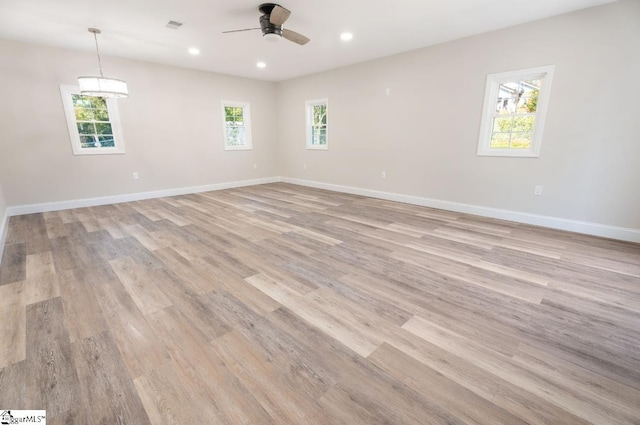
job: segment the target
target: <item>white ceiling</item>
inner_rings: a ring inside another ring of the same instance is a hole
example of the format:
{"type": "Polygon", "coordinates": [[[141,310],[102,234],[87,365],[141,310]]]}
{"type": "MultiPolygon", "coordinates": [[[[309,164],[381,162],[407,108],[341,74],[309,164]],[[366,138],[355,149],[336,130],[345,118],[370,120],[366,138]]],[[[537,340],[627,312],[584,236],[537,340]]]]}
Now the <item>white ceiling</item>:
{"type": "MultiPolygon", "coordinates": [[[[258,0],[0,0],[0,38],[57,46],[90,52],[94,50],[94,40],[86,28],[95,26],[103,31],[98,40],[102,54],[267,80],[277,81],[373,59],[463,37],[614,1],[612,0],[302,0],[281,0],[279,4],[293,11],[285,27],[308,36],[311,40],[306,46],[300,46],[282,39],[277,43],[270,43],[262,39],[260,30],[222,35],[221,31],[259,26],[258,0]],[[170,19],[185,23],[181,29],[173,30],[165,26],[170,19]],[[343,31],[353,32],[354,38],[349,42],[342,42],[339,37],[343,31]],[[187,48],[196,46],[202,51],[198,57],[187,54],[187,48]],[[256,61],[265,61],[266,69],[257,69],[256,61]]],[[[109,74],[108,57],[103,62],[105,74],[109,74]]]]}

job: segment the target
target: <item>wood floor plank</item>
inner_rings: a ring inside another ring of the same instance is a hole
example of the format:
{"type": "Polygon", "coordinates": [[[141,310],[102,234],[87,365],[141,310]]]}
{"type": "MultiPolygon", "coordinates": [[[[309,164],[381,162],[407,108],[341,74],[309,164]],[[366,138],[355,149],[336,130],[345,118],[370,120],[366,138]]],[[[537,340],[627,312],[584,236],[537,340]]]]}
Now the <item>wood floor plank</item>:
{"type": "Polygon", "coordinates": [[[42,253],[27,255],[26,260],[26,274],[27,278],[34,278],[40,276],[44,274],[51,274],[55,273],[55,269],[53,257],[51,251],[42,252],[42,253]]]}
{"type": "Polygon", "coordinates": [[[232,328],[219,316],[219,309],[215,303],[208,297],[209,292],[199,295],[195,292],[180,278],[170,273],[159,272],[154,275],[154,279],[171,304],[177,307],[188,319],[192,326],[203,334],[207,342],[228,332],[232,328]]]}
{"type": "Polygon", "coordinates": [[[151,424],[149,420],[125,365],[121,358],[117,347],[109,331],[105,331],[92,337],[80,340],[73,344],[72,349],[74,359],[80,385],[81,406],[90,407],[87,411],[88,424],[93,424],[97,425],[111,423],[151,424]]]}
{"type": "Polygon", "coordinates": [[[592,400],[594,404],[602,403],[613,406],[616,411],[623,412],[629,417],[630,422],[640,414],[640,391],[623,383],[598,374],[583,367],[552,355],[542,349],[523,343],[514,357],[514,362],[560,385],[568,386],[592,400]]]}
{"type": "Polygon", "coordinates": [[[54,217],[45,217],[45,224],[47,232],[48,239],[53,239],[61,237],[64,237],[68,235],[68,233],[63,221],[58,215],[54,217]]]}
{"type": "Polygon", "coordinates": [[[60,414],[52,418],[47,417],[47,424],[58,425],[85,425],[90,423],[85,410],[81,407],[75,408],[60,414]]]}
{"type": "Polygon", "coordinates": [[[16,216],[10,217],[8,223],[7,228],[7,232],[5,242],[6,245],[12,245],[21,243],[25,243],[28,238],[27,227],[27,215],[16,216]]]}
{"type": "Polygon", "coordinates": [[[188,383],[182,375],[184,373],[173,365],[169,363],[159,368],[154,369],[144,375],[137,377],[134,381],[136,388],[151,423],[155,425],[178,425],[201,422],[208,423],[216,423],[217,417],[211,415],[207,405],[199,405],[192,395],[188,383]]]}
{"type": "Polygon", "coordinates": [[[169,352],[177,368],[184,371],[190,387],[193,391],[198,393],[198,402],[204,405],[208,404],[212,415],[217,418],[215,423],[234,424],[243,423],[267,424],[272,423],[272,419],[230,369],[208,344],[203,344],[202,334],[198,333],[187,319],[173,306],[150,315],[149,319],[153,322],[169,352]]]}
{"type": "Polygon", "coordinates": [[[5,409],[28,410],[30,405],[27,400],[26,394],[27,386],[26,369],[25,360],[0,369],[0,404],[5,409]]]}
{"type": "Polygon", "coordinates": [[[4,343],[0,345],[0,369],[22,361],[26,358],[26,318],[24,305],[17,305],[14,307],[0,309],[0,314],[3,318],[0,322],[0,332],[3,337],[4,343]]]}
{"type": "Polygon", "coordinates": [[[537,396],[517,385],[504,380],[458,356],[458,353],[448,351],[408,332],[401,332],[396,339],[389,344],[478,395],[490,401],[528,423],[541,425],[566,424],[585,425],[591,423],[574,415],[544,399],[537,396]]]}
{"type": "Polygon", "coordinates": [[[44,274],[35,278],[24,281],[25,291],[25,305],[31,304],[50,299],[55,298],[60,296],[60,280],[63,274],[44,274]]]}
{"type": "Polygon", "coordinates": [[[27,380],[27,398],[30,408],[36,410],[46,410],[48,417],[54,417],[78,406],[80,402],[79,383],[75,368],[75,364],[68,333],[66,329],[62,301],[59,297],[27,306],[26,312],[27,322],[27,329],[26,336],[29,349],[26,356],[27,380]]]}
{"type": "Polygon", "coordinates": [[[140,310],[144,314],[148,314],[162,309],[172,304],[154,282],[146,278],[148,272],[131,258],[124,258],[110,261],[112,267],[140,310]]]}
{"type": "MultiPolygon", "coordinates": [[[[245,338],[239,332],[232,332],[212,343],[214,350],[236,375],[243,384],[257,400],[261,407],[272,419],[273,423],[308,424],[312,418],[317,420],[323,416],[322,410],[313,399],[307,398],[300,388],[293,385],[286,375],[280,375],[273,365],[245,338]]],[[[315,423],[329,423],[325,419],[315,423]]]]}
{"type": "Polygon", "coordinates": [[[551,381],[518,366],[510,362],[508,358],[499,356],[493,352],[489,353],[479,345],[468,341],[456,334],[432,323],[427,322],[417,316],[402,327],[447,351],[453,352],[478,366],[507,381],[520,386],[532,393],[552,403],[560,404],[569,412],[588,421],[597,421],[598,423],[629,424],[629,419],[621,412],[602,406],[595,407],[592,401],[587,399],[581,394],[576,394],[572,389],[551,383],[551,381]]]}
{"type": "Polygon", "coordinates": [[[26,230],[27,234],[26,239],[27,254],[35,254],[50,251],[51,248],[44,218],[42,214],[30,214],[26,216],[26,230]]]}
{"type": "Polygon", "coordinates": [[[68,330],[70,341],[73,342],[96,335],[107,329],[107,325],[95,295],[91,286],[99,283],[94,283],[91,276],[83,269],[77,269],[65,272],[60,275],[60,292],[64,308],[65,322],[68,330]]]}
{"type": "Polygon", "coordinates": [[[148,371],[161,367],[170,359],[166,350],[130,295],[120,281],[107,284],[101,284],[95,287],[98,301],[108,327],[112,334],[130,374],[134,379],[148,371]]]}
{"type": "Polygon", "coordinates": [[[17,243],[19,244],[7,245],[4,247],[0,270],[0,285],[3,285],[27,279],[26,278],[26,261],[27,249],[25,243],[17,243]]]}
{"type": "Polygon", "coordinates": [[[430,401],[442,407],[445,411],[449,412],[464,423],[479,424],[483,423],[526,424],[524,420],[506,411],[495,404],[453,381],[388,344],[383,344],[368,357],[370,361],[392,376],[425,396],[430,401]]]}

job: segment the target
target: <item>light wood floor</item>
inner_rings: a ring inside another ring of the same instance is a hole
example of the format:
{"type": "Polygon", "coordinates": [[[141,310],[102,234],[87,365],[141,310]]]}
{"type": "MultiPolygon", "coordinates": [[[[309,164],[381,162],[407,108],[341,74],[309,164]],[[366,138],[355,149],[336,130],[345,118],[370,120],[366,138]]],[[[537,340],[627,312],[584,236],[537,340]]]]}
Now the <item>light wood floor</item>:
{"type": "Polygon", "coordinates": [[[466,215],[283,184],[269,185],[11,218],[0,274],[0,409],[47,409],[49,424],[477,424],[640,424],[640,246],[466,215]]]}

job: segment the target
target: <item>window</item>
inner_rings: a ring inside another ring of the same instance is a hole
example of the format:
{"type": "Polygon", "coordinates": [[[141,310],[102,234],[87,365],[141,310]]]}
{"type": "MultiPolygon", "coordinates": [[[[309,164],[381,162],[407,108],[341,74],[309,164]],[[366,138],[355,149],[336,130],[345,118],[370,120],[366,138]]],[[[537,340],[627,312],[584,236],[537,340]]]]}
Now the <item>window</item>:
{"type": "Polygon", "coordinates": [[[319,99],[321,100],[307,101],[306,104],[306,124],[307,128],[306,135],[306,143],[307,149],[328,149],[328,99],[319,99]]]}
{"type": "Polygon", "coordinates": [[[73,153],[77,155],[92,154],[118,154],[125,153],[124,146],[116,100],[99,97],[81,95],[78,87],[61,85],[60,87],[73,153]]]}
{"type": "Polygon", "coordinates": [[[546,67],[489,75],[487,81],[482,121],[477,154],[485,156],[539,157],[540,153],[543,129],[554,66],[546,67]]]}
{"type": "Polygon", "coordinates": [[[247,150],[252,149],[251,127],[250,118],[250,107],[249,103],[245,103],[228,101],[222,101],[222,108],[224,127],[224,136],[225,150],[247,150]]]}

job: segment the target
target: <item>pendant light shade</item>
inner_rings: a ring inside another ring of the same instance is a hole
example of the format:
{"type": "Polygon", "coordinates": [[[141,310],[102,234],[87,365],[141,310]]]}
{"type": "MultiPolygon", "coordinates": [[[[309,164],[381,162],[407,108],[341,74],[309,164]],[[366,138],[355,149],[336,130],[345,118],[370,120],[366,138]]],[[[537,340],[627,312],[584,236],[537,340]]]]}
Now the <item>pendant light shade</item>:
{"type": "Polygon", "coordinates": [[[78,83],[82,95],[116,98],[128,97],[128,91],[127,84],[125,81],[117,79],[103,77],[83,76],[78,78],[78,83]]]}
{"type": "Polygon", "coordinates": [[[89,96],[94,96],[108,98],[119,98],[128,97],[128,92],[127,83],[122,80],[112,78],[104,77],[102,69],[101,60],[98,46],[97,35],[101,33],[100,29],[93,28],[89,28],[88,31],[94,34],[99,67],[100,71],[100,76],[84,76],[78,77],[78,82],[81,94],[89,96]]]}

